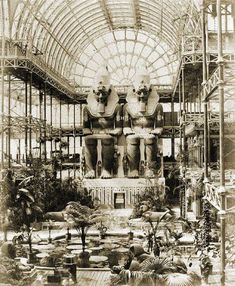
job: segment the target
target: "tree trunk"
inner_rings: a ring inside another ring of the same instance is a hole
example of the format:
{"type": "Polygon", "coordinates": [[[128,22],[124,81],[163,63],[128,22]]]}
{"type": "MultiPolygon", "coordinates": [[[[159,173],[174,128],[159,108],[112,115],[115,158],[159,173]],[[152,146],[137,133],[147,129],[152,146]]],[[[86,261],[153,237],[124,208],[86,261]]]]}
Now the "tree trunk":
{"type": "Polygon", "coordinates": [[[83,253],[85,250],[85,240],[86,238],[85,227],[81,227],[81,235],[82,247],[83,253]]]}
{"type": "Polygon", "coordinates": [[[7,229],[4,229],[4,240],[6,243],[7,239],[7,229]]]}
{"type": "Polygon", "coordinates": [[[30,255],[32,252],[32,239],[31,234],[32,233],[28,232],[28,237],[29,251],[30,255]]]}

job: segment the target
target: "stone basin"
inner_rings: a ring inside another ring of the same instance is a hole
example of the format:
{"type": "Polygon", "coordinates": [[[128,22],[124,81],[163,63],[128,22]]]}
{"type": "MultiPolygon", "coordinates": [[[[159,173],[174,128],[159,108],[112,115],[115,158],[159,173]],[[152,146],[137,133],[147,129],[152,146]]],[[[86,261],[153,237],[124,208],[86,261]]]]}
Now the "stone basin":
{"type": "Polygon", "coordinates": [[[98,240],[101,241],[99,242],[106,245],[107,244],[120,244],[120,242],[116,239],[106,238],[107,239],[102,239],[98,240]]]}
{"type": "Polygon", "coordinates": [[[129,249],[127,248],[122,247],[118,248],[114,250],[111,251],[117,251],[121,253],[125,253],[129,252],[129,249]]]}
{"type": "Polygon", "coordinates": [[[100,239],[99,242],[102,243],[112,243],[112,240],[108,239],[100,239]]]}
{"type": "Polygon", "coordinates": [[[69,250],[82,250],[82,245],[80,245],[74,244],[73,246],[73,244],[71,245],[66,246],[66,249],[69,250]]]}
{"type": "Polygon", "coordinates": [[[95,247],[90,247],[89,249],[92,251],[100,251],[104,249],[104,247],[102,246],[99,246],[95,247]]]}
{"type": "Polygon", "coordinates": [[[44,244],[40,245],[32,245],[32,248],[35,250],[39,250],[37,251],[43,252],[47,250],[49,251],[54,249],[56,247],[52,244],[47,244],[43,245],[44,244]]]}
{"type": "Polygon", "coordinates": [[[104,245],[103,243],[103,248],[106,249],[111,249],[109,250],[114,249],[115,249],[121,246],[118,245],[113,243],[105,243],[104,245]]]}
{"type": "Polygon", "coordinates": [[[90,261],[92,263],[97,263],[104,262],[108,260],[108,257],[106,256],[90,256],[89,262],[90,261]]]}
{"type": "Polygon", "coordinates": [[[91,237],[90,240],[92,242],[100,242],[101,239],[98,237],[91,237]]]}
{"type": "MultiPolygon", "coordinates": [[[[70,245],[82,245],[81,239],[74,239],[70,241],[69,244],[70,245]]],[[[85,244],[89,244],[90,242],[89,238],[88,240],[87,238],[85,244]]]]}
{"type": "MultiPolygon", "coordinates": [[[[81,250],[77,249],[76,250],[72,250],[71,253],[75,255],[80,255],[78,254],[82,253],[82,248],[81,250]]],[[[88,249],[85,249],[85,252],[92,253],[92,250],[88,249]]]]}
{"type": "Polygon", "coordinates": [[[40,253],[36,254],[36,257],[40,259],[42,258],[49,257],[49,254],[45,252],[40,253]]]}
{"type": "Polygon", "coordinates": [[[28,258],[22,257],[16,257],[15,260],[15,262],[20,263],[24,265],[28,265],[28,258]]]}

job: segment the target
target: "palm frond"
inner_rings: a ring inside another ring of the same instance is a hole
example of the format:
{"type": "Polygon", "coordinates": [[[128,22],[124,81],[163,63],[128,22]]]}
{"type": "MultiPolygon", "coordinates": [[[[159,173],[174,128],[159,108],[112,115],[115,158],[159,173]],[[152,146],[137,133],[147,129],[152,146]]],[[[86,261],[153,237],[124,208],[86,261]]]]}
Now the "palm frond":
{"type": "Polygon", "coordinates": [[[121,278],[119,274],[115,274],[117,275],[111,275],[110,280],[110,286],[115,286],[123,284],[123,281],[122,276],[121,278]]]}
{"type": "Polygon", "coordinates": [[[149,272],[153,271],[156,274],[162,274],[167,273],[173,269],[172,265],[168,259],[167,258],[161,259],[157,257],[150,257],[141,263],[141,271],[144,272],[149,272]]]}
{"type": "Polygon", "coordinates": [[[160,221],[164,220],[167,214],[170,214],[170,212],[168,209],[166,212],[162,214],[163,215],[159,218],[159,222],[160,221]]]}
{"type": "Polygon", "coordinates": [[[32,206],[32,208],[35,212],[39,213],[43,213],[43,210],[38,206],[32,206]]]}
{"type": "Polygon", "coordinates": [[[27,215],[31,215],[32,213],[32,212],[31,208],[26,207],[25,211],[27,215]]]}
{"type": "Polygon", "coordinates": [[[165,286],[193,286],[195,285],[194,281],[195,283],[194,277],[189,274],[175,273],[170,273],[166,275],[164,275],[165,286]]]}
{"type": "Polygon", "coordinates": [[[20,188],[18,191],[21,198],[21,196],[25,196],[25,197],[32,202],[34,202],[35,201],[33,196],[30,194],[29,190],[28,190],[24,188],[20,188]]]}
{"type": "Polygon", "coordinates": [[[30,176],[28,177],[27,177],[20,182],[19,185],[20,186],[24,184],[27,184],[33,177],[34,176],[30,176]]]}
{"type": "Polygon", "coordinates": [[[140,268],[141,266],[141,271],[146,272],[153,269],[153,266],[157,260],[158,263],[159,258],[151,257],[150,257],[146,259],[141,263],[140,268]]]}
{"type": "Polygon", "coordinates": [[[155,277],[154,272],[148,272],[136,271],[132,271],[131,273],[130,271],[130,276],[129,281],[135,285],[142,285],[142,283],[148,283],[148,285],[154,285],[153,282],[155,277]]]}
{"type": "Polygon", "coordinates": [[[91,215],[92,211],[89,207],[81,205],[79,202],[72,202],[74,201],[70,202],[67,205],[66,209],[69,209],[67,210],[71,209],[75,210],[81,213],[82,214],[84,214],[91,215]]]}

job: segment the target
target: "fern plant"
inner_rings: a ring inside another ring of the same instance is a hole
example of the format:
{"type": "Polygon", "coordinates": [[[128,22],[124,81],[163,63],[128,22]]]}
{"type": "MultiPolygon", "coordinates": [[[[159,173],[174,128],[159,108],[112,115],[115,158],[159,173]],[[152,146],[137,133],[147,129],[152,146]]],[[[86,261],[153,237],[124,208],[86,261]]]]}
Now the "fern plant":
{"type": "Polygon", "coordinates": [[[69,202],[66,207],[65,210],[67,214],[67,220],[72,220],[73,225],[76,229],[81,235],[81,237],[83,252],[85,251],[86,239],[87,232],[90,226],[91,226],[102,220],[103,215],[101,211],[97,209],[92,209],[87,206],[82,205],[78,202],[69,202]]]}

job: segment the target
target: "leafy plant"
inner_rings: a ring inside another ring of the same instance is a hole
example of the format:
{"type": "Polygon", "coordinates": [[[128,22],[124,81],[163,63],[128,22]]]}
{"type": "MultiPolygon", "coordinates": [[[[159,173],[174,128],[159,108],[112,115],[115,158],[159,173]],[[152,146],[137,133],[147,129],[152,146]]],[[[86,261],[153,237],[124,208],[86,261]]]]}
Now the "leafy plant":
{"type": "Polygon", "coordinates": [[[173,262],[165,258],[164,259],[149,257],[141,263],[139,271],[132,271],[122,268],[119,274],[112,276],[110,285],[114,286],[119,285],[128,284],[126,285],[145,286],[155,285],[170,286],[193,286],[200,285],[201,278],[197,274],[193,272],[187,274],[187,268],[181,266],[182,262],[173,262]]]}
{"type": "Polygon", "coordinates": [[[211,242],[211,238],[210,234],[212,226],[211,213],[211,206],[209,202],[205,200],[203,203],[203,219],[202,236],[202,243],[203,247],[205,247],[209,246],[210,240],[211,242]]]}
{"type": "Polygon", "coordinates": [[[7,169],[3,175],[4,176],[1,184],[0,185],[0,213],[2,229],[4,233],[4,239],[6,242],[7,238],[7,233],[9,221],[9,209],[12,207],[16,190],[16,188],[14,178],[14,174],[12,170],[8,169],[7,169]]]}
{"type": "Polygon", "coordinates": [[[136,195],[136,201],[134,205],[133,212],[131,218],[134,218],[141,217],[144,212],[148,210],[155,211],[162,211],[166,210],[164,198],[164,196],[162,196],[162,188],[159,184],[153,183],[150,179],[146,179],[145,184],[145,188],[144,192],[142,192],[136,195]]]}
{"type": "Polygon", "coordinates": [[[19,188],[16,195],[14,208],[13,206],[11,209],[10,216],[10,220],[14,229],[17,231],[22,230],[20,231],[25,231],[27,234],[27,238],[29,246],[29,253],[32,253],[32,232],[31,223],[35,221],[36,220],[38,216],[42,214],[42,211],[40,207],[34,197],[32,193],[28,190],[24,188],[19,188]]]}
{"type": "MultiPolygon", "coordinates": [[[[148,237],[150,241],[153,239],[153,248],[155,243],[156,244],[158,239],[158,235],[157,235],[159,231],[159,227],[160,225],[163,221],[168,222],[173,218],[173,216],[171,217],[166,216],[169,214],[170,210],[167,211],[162,214],[162,215],[157,218],[155,222],[152,221],[151,217],[144,217],[144,220],[149,223],[150,229],[148,229],[147,237],[148,237]]],[[[150,247],[149,247],[150,249],[152,248],[150,247]]]]}
{"type": "Polygon", "coordinates": [[[14,260],[9,258],[5,256],[1,256],[0,259],[0,284],[3,283],[10,285],[18,285],[19,280],[22,279],[22,274],[17,268],[17,266],[14,260]]]}

